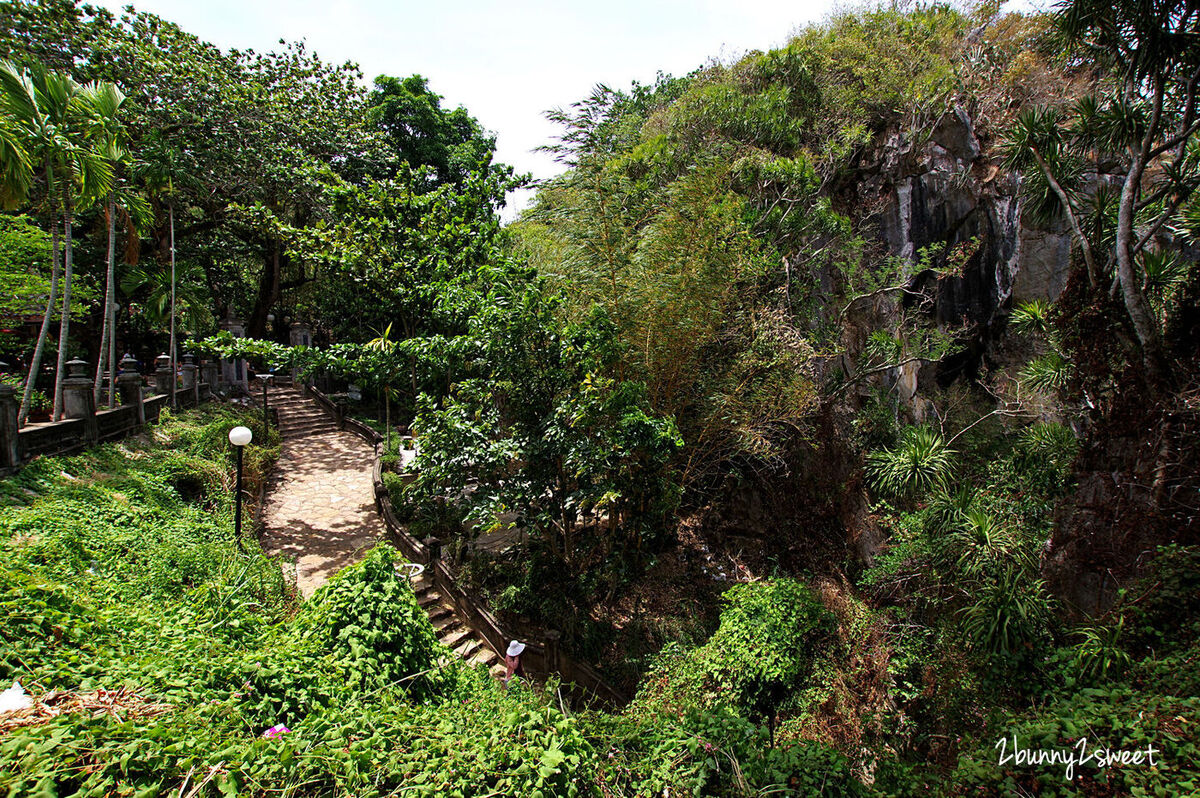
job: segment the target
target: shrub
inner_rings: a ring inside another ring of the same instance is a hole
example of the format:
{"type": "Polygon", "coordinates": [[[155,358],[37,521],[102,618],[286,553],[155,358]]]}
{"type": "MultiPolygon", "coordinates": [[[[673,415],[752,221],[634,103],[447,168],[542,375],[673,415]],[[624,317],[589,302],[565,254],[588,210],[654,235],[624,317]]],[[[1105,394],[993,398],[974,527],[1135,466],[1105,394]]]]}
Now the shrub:
{"type": "Polygon", "coordinates": [[[1041,796],[1185,795],[1200,791],[1200,751],[1195,730],[1200,721],[1200,697],[1179,698],[1145,693],[1124,685],[1110,688],[1080,690],[1023,717],[1005,719],[994,736],[980,740],[977,746],[962,756],[944,791],[953,795],[1035,794],[1041,796]],[[1098,768],[1094,760],[1076,767],[1071,778],[1064,778],[1065,770],[1062,764],[1023,767],[1010,762],[1000,765],[996,743],[1003,736],[1011,755],[1014,737],[1021,748],[1069,750],[1086,738],[1087,751],[1094,755],[1099,748],[1145,752],[1151,744],[1157,751],[1154,768],[1147,764],[1098,768]]]}
{"type": "Polygon", "coordinates": [[[685,654],[675,647],[665,649],[637,700],[643,704],[661,710],[727,706],[738,712],[765,718],[773,735],[778,711],[804,687],[816,652],[834,628],[834,619],[806,586],[790,578],[736,585],[723,596],[725,605],[717,630],[704,645],[685,654]]]}
{"type": "Polygon", "coordinates": [[[896,448],[870,454],[867,460],[867,473],[873,488],[885,495],[897,497],[934,490],[945,486],[954,463],[955,452],[949,448],[940,434],[929,428],[923,426],[907,428],[904,433],[900,443],[896,448]]]}

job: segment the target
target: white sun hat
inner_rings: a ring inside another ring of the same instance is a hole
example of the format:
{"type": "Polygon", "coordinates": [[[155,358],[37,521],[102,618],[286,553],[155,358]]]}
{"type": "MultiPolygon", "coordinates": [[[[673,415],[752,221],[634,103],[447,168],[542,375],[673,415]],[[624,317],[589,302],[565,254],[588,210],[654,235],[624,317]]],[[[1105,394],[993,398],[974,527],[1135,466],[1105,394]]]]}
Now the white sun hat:
{"type": "Polygon", "coordinates": [[[506,655],[510,657],[518,656],[525,650],[526,645],[516,640],[512,640],[507,649],[506,655]]]}

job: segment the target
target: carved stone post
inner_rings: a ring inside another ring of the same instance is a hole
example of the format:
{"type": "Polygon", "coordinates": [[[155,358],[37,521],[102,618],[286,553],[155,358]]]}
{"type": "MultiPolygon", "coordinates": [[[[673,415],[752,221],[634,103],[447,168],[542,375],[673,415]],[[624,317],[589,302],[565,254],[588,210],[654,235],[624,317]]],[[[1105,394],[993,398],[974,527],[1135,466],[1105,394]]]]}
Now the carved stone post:
{"type": "Polygon", "coordinates": [[[73,359],[66,364],[67,376],[63,384],[63,417],[67,419],[84,419],[85,433],[88,442],[94,442],[97,438],[93,386],[93,381],[88,375],[88,364],[80,359],[73,359]]]}
{"type": "Polygon", "coordinates": [[[155,385],[156,393],[168,396],[168,403],[170,403],[171,394],[175,388],[175,375],[172,373],[170,363],[171,359],[169,355],[164,353],[156,358],[155,385]]]}
{"type": "Polygon", "coordinates": [[[182,376],[182,383],[184,390],[188,392],[191,404],[196,407],[199,403],[199,381],[197,378],[198,367],[195,362],[195,355],[187,353],[183,355],[184,364],[181,366],[182,376]]]}
{"type": "MultiPolygon", "coordinates": [[[[290,345],[294,347],[299,346],[311,347],[312,343],[311,328],[307,323],[297,322],[290,325],[289,338],[290,345]]],[[[292,368],[291,373],[293,384],[295,384],[299,378],[299,370],[296,368],[292,368]]]]}
{"type": "Polygon", "coordinates": [[[215,395],[218,389],[218,383],[220,372],[220,368],[219,363],[210,359],[206,359],[201,367],[201,372],[203,383],[207,385],[208,397],[215,395]]]}
{"type": "MultiPolygon", "coordinates": [[[[248,390],[248,370],[246,362],[240,359],[223,359],[221,362],[223,382],[228,386],[239,385],[243,391],[248,390]]],[[[227,331],[235,338],[245,338],[245,328],[243,322],[239,319],[230,317],[219,323],[220,329],[227,331]]]]}
{"type": "Polygon", "coordinates": [[[0,382],[0,470],[7,470],[14,469],[20,464],[19,449],[18,406],[14,387],[0,382]]]}
{"type": "Polygon", "coordinates": [[[137,368],[137,360],[127,353],[120,362],[117,379],[122,405],[134,405],[136,412],[136,424],[139,428],[145,425],[145,410],[143,402],[142,379],[141,375],[137,368]]]}
{"type": "Polygon", "coordinates": [[[545,634],[546,669],[548,673],[559,673],[561,670],[559,645],[561,637],[561,633],[557,630],[549,629],[545,634]]]}
{"type": "Polygon", "coordinates": [[[442,546],[440,539],[434,536],[429,536],[423,542],[426,548],[428,559],[427,566],[432,568],[434,564],[440,561],[442,546]]]}

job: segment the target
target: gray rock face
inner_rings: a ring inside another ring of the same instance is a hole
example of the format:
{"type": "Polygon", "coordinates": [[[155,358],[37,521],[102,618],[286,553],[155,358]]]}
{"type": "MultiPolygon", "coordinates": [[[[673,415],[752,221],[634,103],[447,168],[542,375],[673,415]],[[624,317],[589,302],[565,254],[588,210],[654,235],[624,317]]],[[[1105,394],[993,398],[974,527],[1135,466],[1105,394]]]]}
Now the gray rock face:
{"type": "Polygon", "coordinates": [[[879,219],[879,233],[891,254],[909,261],[911,285],[936,291],[936,319],[946,327],[969,327],[975,331],[975,341],[956,364],[953,357],[943,365],[955,374],[977,361],[995,339],[1012,304],[1038,298],[1055,299],[1064,288],[1068,272],[1071,243],[1068,231],[1061,224],[1051,229],[1038,229],[1023,212],[1019,176],[1002,171],[988,160],[967,112],[957,107],[940,120],[927,140],[912,140],[894,133],[881,148],[873,174],[860,185],[861,194],[883,199],[885,208],[879,219]],[[942,254],[930,259],[933,268],[945,267],[947,254],[962,246],[966,261],[959,273],[934,282],[933,275],[922,268],[922,252],[937,244],[945,245],[942,254]]]}

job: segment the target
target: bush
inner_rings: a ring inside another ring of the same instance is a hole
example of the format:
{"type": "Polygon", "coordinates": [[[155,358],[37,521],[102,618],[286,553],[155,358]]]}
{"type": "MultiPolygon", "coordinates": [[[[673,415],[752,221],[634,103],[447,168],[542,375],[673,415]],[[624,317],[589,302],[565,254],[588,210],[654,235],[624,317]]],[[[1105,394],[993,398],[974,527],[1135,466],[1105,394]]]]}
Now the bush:
{"type": "Polygon", "coordinates": [[[796,796],[859,796],[867,793],[852,773],[847,758],[827,747],[811,741],[791,741],[776,747],[770,744],[768,730],[727,709],[694,710],[683,716],[630,714],[616,719],[593,718],[592,735],[597,745],[608,745],[610,762],[604,773],[610,788],[640,795],[695,795],[754,796],[778,793],[796,796]]]}
{"type": "Polygon", "coordinates": [[[981,740],[975,749],[963,755],[945,790],[952,795],[1035,794],[1041,796],[1175,795],[1195,794],[1200,787],[1200,750],[1195,732],[1200,720],[1200,697],[1181,698],[1144,693],[1124,685],[1110,688],[1081,690],[1025,717],[1008,719],[993,737],[981,740]],[[1154,768],[1147,764],[1100,768],[1093,761],[1076,767],[1070,779],[1066,779],[1064,765],[1021,766],[1011,762],[1000,764],[996,741],[1002,737],[1007,740],[1008,754],[1012,753],[1014,736],[1021,748],[1069,750],[1083,739],[1090,754],[1101,748],[1145,752],[1151,744],[1157,750],[1154,768]]]}
{"type": "Polygon", "coordinates": [[[725,706],[743,714],[765,718],[773,732],[779,710],[807,684],[807,677],[817,650],[834,628],[834,619],[806,586],[790,578],[735,585],[723,597],[725,604],[717,630],[702,647],[683,653],[677,646],[665,648],[637,701],[659,712],[725,706]]]}
{"type": "Polygon", "coordinates": [[[246,683],[245,710],[264,727],[280,722],[294,724],[335,699],[350,700],[372,691],[391,689],[423,697],[446,682],[436,670],[438,658],[447,655],[406,579],[395,573],[399,558],[392,547],[382,544],[373,549],[364,560],[339,572],[303,605],[294,621],[278,631],[259,652],[248,657],[244,668],[246,683]]]}

